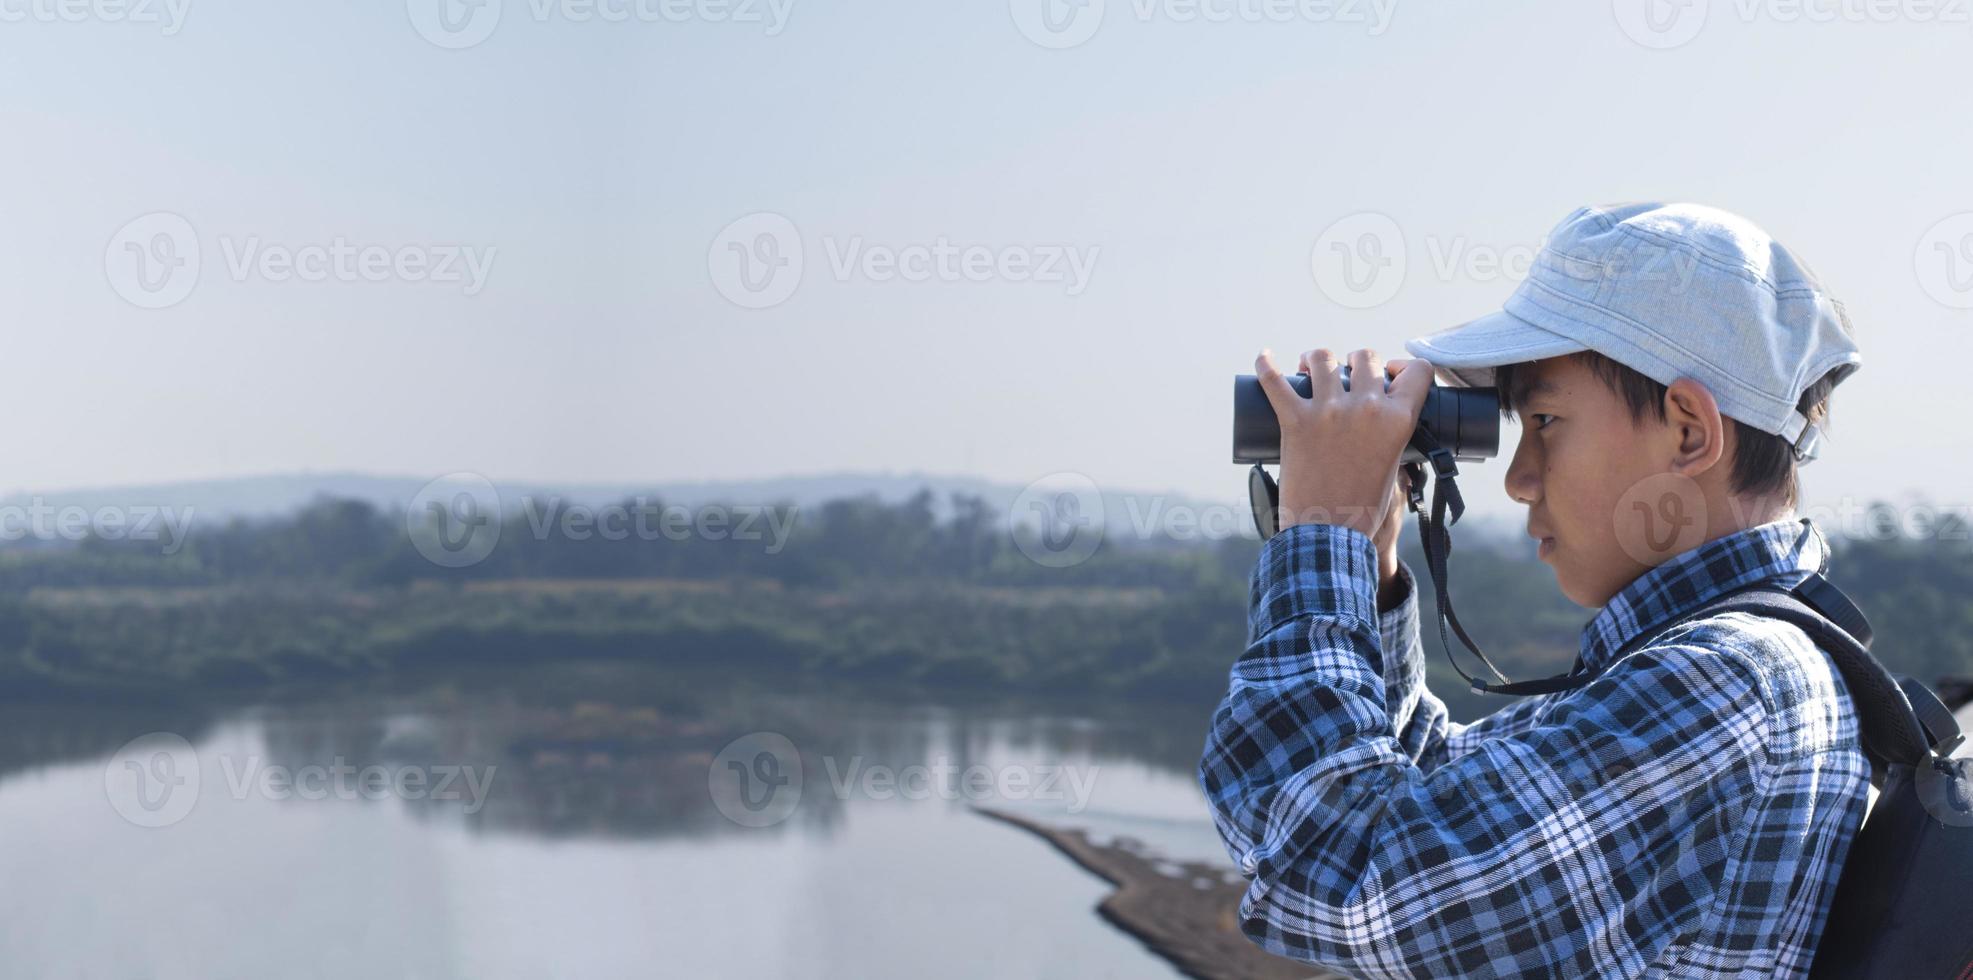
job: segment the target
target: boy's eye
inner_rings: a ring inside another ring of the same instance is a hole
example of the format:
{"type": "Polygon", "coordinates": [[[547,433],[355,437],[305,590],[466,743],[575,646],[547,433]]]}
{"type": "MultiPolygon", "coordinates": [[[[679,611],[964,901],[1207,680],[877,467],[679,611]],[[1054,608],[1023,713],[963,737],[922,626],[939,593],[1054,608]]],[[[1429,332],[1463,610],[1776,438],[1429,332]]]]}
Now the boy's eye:
{"type": "Polygon", "coordinates": [[[1555,419],[1555,416],[1549,414],[1535,413],[1530,416],[1531,420],[1535,422],[1535,427],[1537,430],[1546,428],[1549,423],[1555,419]]]}

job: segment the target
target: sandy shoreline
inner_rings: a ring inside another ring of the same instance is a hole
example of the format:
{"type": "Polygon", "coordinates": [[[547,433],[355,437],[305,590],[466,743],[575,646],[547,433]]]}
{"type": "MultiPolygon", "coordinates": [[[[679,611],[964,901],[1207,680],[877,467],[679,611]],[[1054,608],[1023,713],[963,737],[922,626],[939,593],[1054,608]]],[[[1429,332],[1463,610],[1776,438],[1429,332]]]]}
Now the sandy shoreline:
{"type": "Polygon", "coordinates": [[[1174,862],[1156,855],[1132,838],[1121,837],[1106,845],[1093,842],[1085,829],[1054,827],[1001,810],[975,806],[975,812],[1039,837],[1078,865],[1117,886],[1097,907],[1098,915],[1143,943],[1186,975],[1201,980],[1328,978],[1336,975],[1266,953],[1240,933],[1234,914],[1247,883],[1231,869],[1194,862],[1174,862]]]}

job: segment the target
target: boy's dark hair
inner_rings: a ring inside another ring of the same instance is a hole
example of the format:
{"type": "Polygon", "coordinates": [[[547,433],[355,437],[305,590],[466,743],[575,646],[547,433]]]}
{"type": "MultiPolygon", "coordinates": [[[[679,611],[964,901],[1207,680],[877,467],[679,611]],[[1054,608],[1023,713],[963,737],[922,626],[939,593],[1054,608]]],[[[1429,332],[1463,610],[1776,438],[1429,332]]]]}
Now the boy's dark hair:
{"type": "MultiPolygon", "coordinates": [[[[1790,507],[1797,503],[1798,489],[1792,447],[1786,439],[1723,416],[1736,433],[1730,484],[1732,493],[1763,496],[1782,490],[1790,507]]],[[[1633,422],[1642,422],[1648,415],[1662,422],[1665,418],[1664,398],[1669,387],[1594,350],[1567,355],[1578,360],[1627,403],[1633,422]]],[[[1494,373],[1504,415],[1514,416],[1517,405],[1524,403],[1534,380],[1526,362],[1497,368],[1494,373]]],[[[1828,417],[1831,392],[1842,376],[1838,368],[1806,388],[1796,408],[1812,423],[1824,423],[1828,417]]]]}

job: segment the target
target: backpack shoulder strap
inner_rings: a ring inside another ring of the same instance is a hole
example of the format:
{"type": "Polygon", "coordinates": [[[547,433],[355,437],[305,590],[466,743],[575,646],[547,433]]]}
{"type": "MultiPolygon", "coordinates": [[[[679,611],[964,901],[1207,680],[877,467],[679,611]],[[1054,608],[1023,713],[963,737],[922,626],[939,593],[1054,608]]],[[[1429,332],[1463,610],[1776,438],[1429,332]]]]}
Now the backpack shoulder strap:
{"type": "Polygon", "coordinates": [[[1962,733],[1956,717],[1935,692],[1918,680],[1908,676],[1898,675],[1897,680],[1925,730],[1927,743],[1940,755],[1949,755],[1941,747],[1950,740],[1957,739],[1962,733]]]}
{"type": "MultiPolygon", "coordinates": [[[[1905,689],[1867,648],[1872,633],[1866,618],[1839,588],[1819,574],[1812,573],[1792,591],[1771,583],[1728,594],[1665,627],[1727,612],[1744,612],[1788,622],[1802,629],[1832,660],[1847,687],[1858,715],[1859,735],[1863,750],[1880,771],[1886,765],[1914,766],[1928,754],[1932,746],[1958,733],[1956,722],[1928,690],[1926,695],[1941,711],[1927,711],[1928,719],[1922,719],[1905,689]],[[1952,731],[1928,731],[1951,722],[1952,731]]],[[[1923,686],[1906,678],[1906,682],[1924,690],[1923,686]]]]}

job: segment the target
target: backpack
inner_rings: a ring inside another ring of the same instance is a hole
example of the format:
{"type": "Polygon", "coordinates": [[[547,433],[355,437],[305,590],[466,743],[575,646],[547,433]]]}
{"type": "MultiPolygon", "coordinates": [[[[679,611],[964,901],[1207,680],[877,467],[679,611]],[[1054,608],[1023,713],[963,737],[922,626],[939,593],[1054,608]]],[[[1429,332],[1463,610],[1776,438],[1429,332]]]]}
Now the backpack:
{"type": "Polygon", "coordinates": [[[1873,634],[1867,619],[1849,598],[1823,576],[1814,573],[1790,591],[1770,583],[1731,593],[1679,621],[1737,611],[1785,621],[1800,627],[1835,663],[1856,709],[1861,747],[1872,766],[1872,783],[1880,793],[1849,848],[1815,956],[1811,977],[1969,980],[1973,975],[1973,911],[1964,902],[1973,884],[1973,760],[1950,759],[1963,737],[1951,711],[1924,685],[1908,677],[1893,677],[1868,650],[1873,634]]]}

